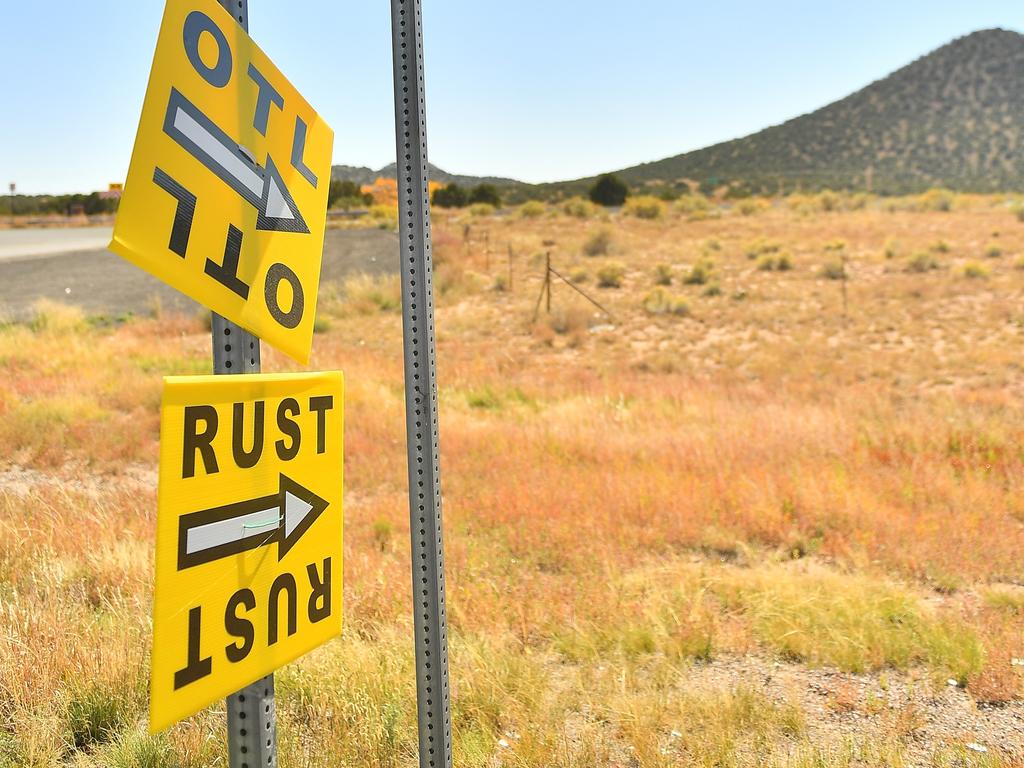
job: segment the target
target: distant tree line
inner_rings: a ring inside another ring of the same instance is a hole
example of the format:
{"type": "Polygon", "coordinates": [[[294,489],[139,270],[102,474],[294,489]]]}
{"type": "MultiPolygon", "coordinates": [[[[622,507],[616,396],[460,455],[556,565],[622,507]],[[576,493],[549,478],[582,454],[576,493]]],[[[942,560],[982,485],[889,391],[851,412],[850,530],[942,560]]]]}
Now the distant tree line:
{"type": "Polygon", "coordinates": [[[458,208],[480,203],[491,205],[498,208],[501,204],[501,194],[495,185],[487,183],[482,183],[470,188],[465,188],[453,182],[443,187],[436,189],[432,195],[431,202],[435,206],[443,208],[458,208]]]}
{"type": "Polygon", "coordinates": [[[332,180],[329,187],[328,198],[328,207],[356,208],[369,205],[373,202],[373,196],[368,193],[364,193],[360,185],[352,181],[332,180]]]}
{"type": "MultiPolygon", "coordinates": [[[[98,192],[88,194],[48,195],[15,195],[13,202],[16,215],[45,215],[49,214],[70,215],[81,212],[90,215],[106,214],[116,212],[119,202],[117,198],[102,198],[98,192]]],[[[6,199],[0,202],[0,210],[9,214],[10,197],[5,195],[6,199]]]]}

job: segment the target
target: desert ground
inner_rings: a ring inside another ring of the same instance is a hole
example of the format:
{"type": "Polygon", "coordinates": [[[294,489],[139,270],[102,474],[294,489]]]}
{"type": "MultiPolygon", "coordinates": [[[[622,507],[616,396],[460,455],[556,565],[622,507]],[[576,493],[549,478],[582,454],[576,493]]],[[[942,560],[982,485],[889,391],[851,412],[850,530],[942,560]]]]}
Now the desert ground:
{"type": "MultiPolygon", "coordinates": [[[[1021,767],[1024,759],[1024,222],[1013,198],[929,194],[901,199],[824,193],[776,200],[634,199],[623,210],[605,211],[583,201],[435,211],[433,242],[455,758],[458,767],[849,766],[1021,767]],[[553,268],[550,303],[541,294],[547,258],[553,268]]],[[[208,317],[155,300],[133,313],[76,306],[73,295],[39,300],[0,331],[0,766],[224,766],[223,705],[150,737],[146,720],[161,375],[210,372],[208,317]]],[[[399,286],[396,274],[324,275],[310,369],[342,369],[346,374],[345,627],[343,636],[276,673],[281,766],[414,766],[416,754],[399,286]]],[[[299,370],[297,364],[264,347],[264,371],[299,370]]],[[[392,241],[393,220],[380,214],[366,225],[392,241]]]]}

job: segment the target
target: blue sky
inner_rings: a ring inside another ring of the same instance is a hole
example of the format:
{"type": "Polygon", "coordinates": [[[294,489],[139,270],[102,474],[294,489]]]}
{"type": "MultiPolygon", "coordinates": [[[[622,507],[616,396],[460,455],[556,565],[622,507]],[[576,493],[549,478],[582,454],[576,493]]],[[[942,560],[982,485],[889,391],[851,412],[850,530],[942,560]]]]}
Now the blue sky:
{"type": "MultiPolygon", "coordinates": [[[[433,162],[451,172],[510,176],[533,182],[574,178],[660,158],[739,136],[822,106],[867,84],[955,37],[995,25],[1024,32],[1024,6],[1017,0],[862,0],[854,4],[801,0],[692,2],[688,0],[518,0],[514,2],[424,0],[429,153],[433,162]]],[[[48,2],[0,0],[0,95],[0,182],[15,181],[25,193],[88,191],[124,180],[163,6],[162,0],[103,0],[48,2]]],[[[383,0],[250,0],[250,33],[336,131],[334,162],[378,167],[394,160],[389,3],[383,0]]]]}

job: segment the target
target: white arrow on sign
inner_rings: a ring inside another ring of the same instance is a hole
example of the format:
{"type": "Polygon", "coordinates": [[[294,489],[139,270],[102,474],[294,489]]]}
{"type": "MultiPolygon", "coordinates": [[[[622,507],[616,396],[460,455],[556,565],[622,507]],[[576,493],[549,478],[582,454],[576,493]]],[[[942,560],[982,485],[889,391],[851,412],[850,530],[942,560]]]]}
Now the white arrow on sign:
{"type": "Polygon", "coordinates": [[[164,123],[164,132],[257,209],[257,229],[298,233],[309,233],[309,229],[268,152],[265,168],[260,166],[250,152],[236,142],[176,89],[172,88],[164,123]]]}
{"type": "Polygon", "coordinates": [[[328,506],[328,502],[309,490],[282,474],[278,493],[184,515],[179,518],[178,571],[262,546],[277,541],[279,561],[328,506]]]}

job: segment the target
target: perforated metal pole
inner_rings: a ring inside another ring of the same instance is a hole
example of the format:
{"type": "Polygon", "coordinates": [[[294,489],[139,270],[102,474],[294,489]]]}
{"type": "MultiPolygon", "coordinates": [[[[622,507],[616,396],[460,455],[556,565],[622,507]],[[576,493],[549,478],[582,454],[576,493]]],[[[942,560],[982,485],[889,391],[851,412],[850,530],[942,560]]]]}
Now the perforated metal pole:
{"type": "MultiPolygon", "coordinates": [[[[275,768],[277,763],[274,679],[272,674],[234,693],[227,700],[228,759],[230,768],[275,768]]],[[[214,313],[212,319],[212,337],[214,368],[215,374],[240,374],[259,373],[261,368],[259,339],[232,322],[214,313]]],[[[248,32],[248,0],[218,0],[244,29],[248,32]]]]}
{"type": "Polygon", "coordinates": [[[450,768],[452,763],[444,568],[439,462],[432,277],[421,10],[420,0],[391,0],[392,17],[399,209],[399,233],[403,304],[404,353],[413,590],[420,767],[425,768],[450,768]]]}

